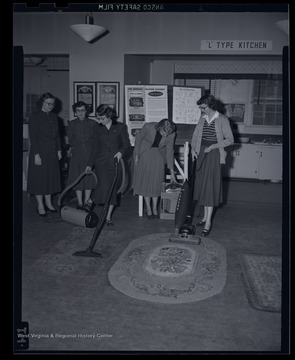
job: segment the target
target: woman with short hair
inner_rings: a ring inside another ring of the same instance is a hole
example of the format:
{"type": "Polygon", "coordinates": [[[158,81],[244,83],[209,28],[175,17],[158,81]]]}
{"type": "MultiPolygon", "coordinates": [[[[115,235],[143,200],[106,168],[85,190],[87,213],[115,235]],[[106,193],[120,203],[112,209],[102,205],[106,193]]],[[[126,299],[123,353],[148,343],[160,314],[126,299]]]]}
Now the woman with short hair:
{"type": "Polygon", "coordinates": [[[51,93],[47,92],[42,95],[37,103],[38,111],[30,116],[29,121],[30,150],[29,159],[27,192],[35,195],[37,202],[37,214],[42,217],[46,217],[48,212],[57,213],[57,211],[52,204],[52,195],[61,191],[61,182],[59,161],[62,157],[58,118],[56,114],[52,112],[56,99],[51,93]],[[43,197],[45,200],[45,205],[43,202],[43,197]]]}
{"type": "MultiPolygon", "coordinates": [[[[94,140],[90,157],[87,164],[86,172],[89,172],[93,166],[97,176],[98,184],[93,194],[84,207],[87,211],[91,211],[95,204],[105,204],[112,184],[114,179],[115,171],[115,159],[118,163],[122,157],[127,154],[130,147],[130,141],[126,124],[117,121],[117,115],[113,108],[106,104],[100,104],[96,110],[96,117],[99,124],[94,128],[94,140]]],[[[113,226],[112,215],[114,208],[117,204],[118,181],[117,180],[110,201],[106,217],[106,222],[107,226],[113,226]]]]}
{"type": "MultiPolygon", "coordinates": [[[[68,186],[73,183],[85,170],[91,151],[94,139],[94,128],[98,125],[96,121],[88,117],[89,111],[88,105],[84,101],[75,102],[72,107],[74,114],[77,117],[69,123],[68,130],[68,140],[70,148],[70,162],[67,182],[68,186]]],[[[76,192],[77,198],[77,209],[83,210],[83,204],[87,202],[90,197],[92,191],[96,186],[96,182],[93,176],[88,175],[83,177],[79,183],[72,189],[76,192]]]]}

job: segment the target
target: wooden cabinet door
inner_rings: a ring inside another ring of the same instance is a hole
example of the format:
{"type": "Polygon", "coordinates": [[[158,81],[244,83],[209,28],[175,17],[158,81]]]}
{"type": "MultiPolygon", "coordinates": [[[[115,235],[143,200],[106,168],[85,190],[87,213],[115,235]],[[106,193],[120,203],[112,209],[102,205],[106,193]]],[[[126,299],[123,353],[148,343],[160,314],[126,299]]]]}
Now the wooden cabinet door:
{"type": "Polygon", "coordinates": [[[282,181],[282,146],[273,146],[267,145],[265,146],[260,146],[259,149],[260,156],[259,159],[259,172],[258,179],[261,180],[282,181]]]}

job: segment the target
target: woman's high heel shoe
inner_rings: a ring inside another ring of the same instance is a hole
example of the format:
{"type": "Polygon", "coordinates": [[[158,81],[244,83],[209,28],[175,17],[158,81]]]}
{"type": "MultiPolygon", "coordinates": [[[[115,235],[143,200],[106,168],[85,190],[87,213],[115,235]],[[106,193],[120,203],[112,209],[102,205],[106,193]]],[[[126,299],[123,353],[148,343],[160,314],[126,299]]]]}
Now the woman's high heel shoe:
{"type": "Polygon", "coordinates": [[[92,212],[95,206],[95,205],[94,201],[89,201],[88,199],[88,201],[84,203],[83,208],[85,210],[88,212],[92,212]]]}
{"type": "Polygon", "coordinates": [[[40,214],[38,210],[38,207],[36,207],[37,214],[41,217],[46,217],[47,215],[46,211],[44,214],[40,214]]]}
{"type": "Polygon", "coordinates": [[[145,217],[150,220],[153,218],[152,212],[151,214],[148,214],[146,213],[145,217]]]}
{"type": "Polygon", "coordinates": [[[58,211],[56,209],[52,209],[48,208],[48,207],[45,203],[44,207],[47,212],[53,213],[57,213],[58,211]]]}
{"type": "Polygon", "coordinates": [[[211,230],[211,226],[209,229],[206,229],[204,228],[201,234],[201,236],[203,236],[204,237],[209,235],[211,230]]]}
{"type": "Polygon", "coordinates": [[[114,224],[112,220],[106,220],[106,225],[109,226],[114,226],[114,224]]]}

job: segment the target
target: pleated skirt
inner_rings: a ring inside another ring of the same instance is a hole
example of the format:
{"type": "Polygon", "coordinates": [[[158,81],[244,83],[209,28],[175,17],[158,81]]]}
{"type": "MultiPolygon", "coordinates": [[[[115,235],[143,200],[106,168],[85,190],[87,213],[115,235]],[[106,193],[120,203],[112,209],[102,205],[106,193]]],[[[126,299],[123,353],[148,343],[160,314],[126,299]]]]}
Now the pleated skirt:
{"type": "Polygon", "coordinates": [[[197,200],[197,205],[210,206],[218,206],[223,200],[222,183],[222,179],[220,159],[220,154],[219,149],[214,149],[205,155],[204,151],[205,147],[204,145],[201,145],[199,156],[196,163],[196,169],[194,187],[194,200],[197,200]]]}
{"type": "Polygon", "coordinates": [[[165,167],[164,160],[158,149],[158,148],[153,147],[140,155],[137,165],[134,166],[133,185],[133,190],[134,194],[143,196],[148,197],[158,197],[161,195],[162,185],[165,179],[165,167]]]}

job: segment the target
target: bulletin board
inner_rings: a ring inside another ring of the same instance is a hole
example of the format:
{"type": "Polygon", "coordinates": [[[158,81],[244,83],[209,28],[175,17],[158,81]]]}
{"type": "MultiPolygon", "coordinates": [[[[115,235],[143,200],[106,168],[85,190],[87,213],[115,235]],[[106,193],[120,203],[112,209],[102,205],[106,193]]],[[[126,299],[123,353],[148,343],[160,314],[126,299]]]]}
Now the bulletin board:
{"type": "Polygon", "coordinates": [[[203,87],[185,87],[166,85],[125,85],[125,100],[126,122],[128,129],[131,145],[134,145],[136,135],[146,122],[156,121],[157,122],[164,118],[169,118],[175,123],[177,128],[176,139],[176,144],[182,144],[187,141],[190,141],[192,134],[201,114],[199,107],[196,103],[203,96],[205,91],[203,87]]]}

